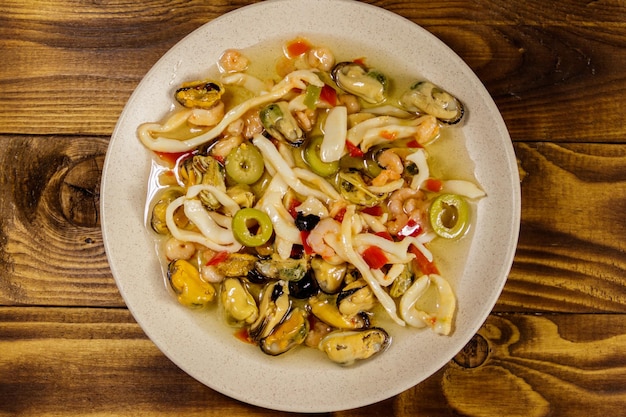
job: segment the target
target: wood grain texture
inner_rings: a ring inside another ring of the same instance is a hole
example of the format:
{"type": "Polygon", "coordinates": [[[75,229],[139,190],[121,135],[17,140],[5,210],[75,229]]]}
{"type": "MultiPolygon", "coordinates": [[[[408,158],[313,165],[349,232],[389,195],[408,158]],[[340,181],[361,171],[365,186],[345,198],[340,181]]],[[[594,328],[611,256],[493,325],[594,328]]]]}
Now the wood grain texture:
{"type": "MultiPolygon", "coordinates": [[[[499,107],[514,140],[569,141],[574,137],[590,142],[620,142],[626,132],[626,125],[615,121],[613,115],[619,112],[626,87],[626,76],[622,68],[626,67],[626,8],[618,1],[544,3],[540,1],[517,2],[480,0],[437,3],[374,1],[370,3],[389,9],[419,24],[442,40],[464,59],[483,81],[499,107]]],[[[252,2],[153,2],[149,4],[128,2],[82,3],[80,7],[69,7],[61,0],[45,2],[43,7],[21,1],[5,2],[0,8],[0,47],[3,57],[0,63],[0,83],[4,92],[0,97],[0,133],[109,135],[127,99],[140,80],[159,57],[178,41],[201,25],[224,13],[252,2]]]]}
{"type": "MultiPolygon", "coordinates": [[[[173,415],[284,416],[297,414],[281,413],[246,405],[215,392],[186,375],[159,352],[124,309],[68,308],[0,308],[0,416],[66,415],[134,415],[166,416],[173,415]],[[66,407],[67,402],[74,406],[70,411],[66,407]]],[[[626,406],[626,357],[622,354],[626,348],[626,317],[622,315],[505,315],[492,315],[475,337],[455,359],[425,382],[391,399],[358,409],[319,415],[342,417],[361,416],[407,416],[418,415],[451,416],[601,416],[626,406]]]]}

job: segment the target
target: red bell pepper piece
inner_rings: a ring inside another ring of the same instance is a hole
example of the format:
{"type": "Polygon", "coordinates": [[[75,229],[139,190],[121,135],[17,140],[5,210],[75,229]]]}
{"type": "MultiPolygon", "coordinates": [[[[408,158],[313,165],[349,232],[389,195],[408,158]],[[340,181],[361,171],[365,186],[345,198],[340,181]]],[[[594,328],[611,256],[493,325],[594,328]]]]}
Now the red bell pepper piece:
{"type": "Polygon", "coordinates": [[[375,269],[379,269],[383,267],[388,261],[387,257],[383,250],[376,246],[369,246],[362,254],[363,258],[370,268],[375,269]]]}

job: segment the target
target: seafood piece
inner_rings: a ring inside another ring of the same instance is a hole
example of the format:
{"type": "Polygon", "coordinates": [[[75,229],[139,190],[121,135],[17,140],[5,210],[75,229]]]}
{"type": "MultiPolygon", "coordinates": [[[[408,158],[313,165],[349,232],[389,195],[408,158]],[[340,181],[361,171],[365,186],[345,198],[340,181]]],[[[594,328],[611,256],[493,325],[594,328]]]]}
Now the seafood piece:
{"type": "Polygon", "coordinates": [[[310,269],[303,278],[297,281],[289,281],[289,291],[291,296],[297,299],[306,299],[318,293],[319,291],[319,287],[310,269]]]}
{"type": "Polygon", "coordinates": [[[326,353],[329,359],[342,365],[351,365],[357,361],[367,359],[385,350],[391,344],[391,338],[387,332],[381,328],[372,328],[367,330],[357,331],[338,331],[332,332],[323,338],[318,347],[321,350],[326,353]]]}
{"type": "Polygon", "coordinates": [[[217,272],[226,277],[245,277],[253,268],[258,258],[254,255],[243,253],[230,253],[220,262],[216,262],[214,266],[217,272]]]}
{"type": "Polygon", "coordinates": [[[309,268],[309,263],[307,258],[303,257],[299,259],[290,258],[284,259],[274,252],[271,258],[256,261],[255,268],[258,272],[267,278],[272,279],[278,279],[288,281],[299,281],[305,276],[309,268]]]}
{"type": "MultiPolygon", "coordinates": [[[[179,175],[184,184],[188,187],[201,184],[214,186],[225,191],[224,168],[217,160],[210,156],[198,155],[194,155],[193,157],[185,159],[182,163],[179,169],[179,175]]],[[[221,204],[213,194],[206,190],[202,190],[199,195],[199,198],[206,207],[212,210],[217,210],[221,204]]]]}
{"type": "Polygon", "coordinates": [[[270,335],[260,340],[259,346],[264,353],[274,356],[282,354],[301,344],[306,340],[309,330],[308,312],[301,308],[295,308],[289,314],[282,323],[275,327],[270,335]]]}
{"type": "Polygon", "coordinates": [[[358,314],[358,313],[371,310],[376,304],[377,300],[368,284],[363,279],[359,279],[345,286],[337,296],[337,307],[340,313],[345,316],[353,316],[358,314]]]}
{"type": "Polygon", "coordinates": [[[335,185],[343,197],[350,202],[367,207],[372,207],[379,204],[384,201],[387,196],[386,194],[379,195],[369,191],[367,184],[364,181],[360,173],[356,172],[340,171],[335,178],[335,185]]]}
{"type": "Polygon", "coordinates": [[[412,85],[400,98],[400,104],[407,110],[413,112],[430,114],[446,124],[456,124],[461,120],[464,114],[464,106],[458,99],[444,90],[430,82],[426,81],[421,81],[412,85]]]}
{"type": "Polygon", "coordinates": [[[414,274],[409,264],[405,264],[404,269],[395,279],[392,284],[390,290],[390,295],[395,298],[397,298],[401,296],[409,289],[413,282],[414,278],[414,274]]]}
{"type": "Polygon", "coordinates": [[[175,91],[175,98],[182,106],[189,108],[199,108],[208,109],[215,105],[224,93],[224,88],[220,85],[214,82],[206,80],[198,81],[184,83],[175,91]]]}
{"type": "Polygon", "coordinates": [[[347,267],[345,262],[337,265],[329,263],[320,257],[313,257],[310,262],[315,279],[320,289],[326,293],[334,293],[338,291],[343,282],[346,275],[347,267]]]}
{"type": "Polygon", "coordinates": [[[415,281],[402,297],[399,304],[400,313],[405,322],[412,326],[419,328],[427,326],[430,326],[435,333],[443,335],[449,335],[452,330],[454,315],[456,308],[456,297],[453,290],[447,280],[437,274],[431,274],[422,276],[415,281]],[[435,295],[430,291],[431,289],[435,290],[435,295]],[[433,296],[436,298],[432,301],[433,296]]]}
{"type": "Polygon", "coordinates": [[[321,293],[309,299],[309,304],[311,311],[311,313],[324,322],[336,328],[345,329],[361,329],[368,328],[370,324],[369,317],[368,315],[362,312],[349,316],[342,314],[337,307],[337,296],[332,296],[321,293]]]}
{"type": "Polygon", "coordinates": [[[266,131],[274,138],[285,141],[295,146],[301,145],[305,138],[304,133],[289,110],[287,101],[281,101],[270,104],[262,109],[259,114],[261,122],[266,131]]]}
{"type": "Polygon", "coordinates": [[[373,104],[379,104],[386,100],[389,81],[386,76],[377,70],[371,69],[362,64],[355,62],[340,62],[335,65],[331,72],[331,76],[339,88],[347,92],[355,95],[367,102],[373,104]]]}
{"type": "Polygon", "coordinates": [[[226,320],[229,324],[237,326],[254,323],[257,319],[259,314],[258,308],[254,299],[240,279],[236,278],[226,278],[222,283],[220,293],[220,300],[226,320]]]}
{"type": "Polygon", "coordinates": [[[258,341],[263,339],[271,333],[277,325],[281,323],[291,308],[291,301],[289,297],[289,291],[287,282],[281,280],[267,284],[263,290],[261,297],[261,301],[259,305],[259,315],[256,321],[250,327],[249,334],[252,339],[258,341]]]}
{"type": "MultiPolygon", "coordinates": [[[[158,233],[164,235],[169,233],[166,223],[166,211],[169,204],[184,194],[184,190],[179,187],[169,187],[159,194],[158,199],[152,209],[152,213],[150,223],[153,230],[158,233]]],[[[177,210],[174,219],[177,224],[181,227],[185,227],[188,222],[184,214],[183,210],[177,210]]]]}
{"type": "Polygon", "coordinates": [[[179,302],[187,307],[198,308],[204,307],[212,301],[216,293],[215,289],[210,283],[203,281],[197,268],[188,261],[181,259],[170,262],[167,275],[169,284],[176,294],[179,302]]]}

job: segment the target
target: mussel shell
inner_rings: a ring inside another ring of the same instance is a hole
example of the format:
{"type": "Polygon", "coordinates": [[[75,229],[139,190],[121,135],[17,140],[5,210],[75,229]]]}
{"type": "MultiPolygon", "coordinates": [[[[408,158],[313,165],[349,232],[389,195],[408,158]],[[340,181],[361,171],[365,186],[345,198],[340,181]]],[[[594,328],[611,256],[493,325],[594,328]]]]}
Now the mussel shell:
{"type": "Polygon", "coordinates": [[[290,258],[284,259],[274,253],[271,258],[259,260],[255,264],[255,269],[262,275],[270,279],[273,279],[289,281],[298,281],[303,279],[309,269],[309,263],[308,258],[304,257],[298,259],[290,258]]]}
{"type": "Polygon", "coordinates": [[[377,300],[370,287],[362,278],[345,286],[337,296],[337,308],[342,315],[348,316],[352,316],[361,312],[371,310],[376,305],[377,300]]]}
{"type": "Polygon", "coordinates": [[[288,103],[284,101],[274,103],[270,104],[260,110],[259,115],[261,123],[268,134],[276,139],[284,141],[294,146],[300,146],[306,138],[304,133],[296,120],[289,110],[288,103]]]}
{"type": "Polygon", "coordinates": [[[275,327],[270,335],[260,340],[259,345],[262,351],[267,354],[274,356],[282,354],[303,343],[308,335],[309,329],[308,313],[304,309],[298,308],[294,308],[284,321],[275,327]]]}
{"type": "Polygon", "coordinates": [[[343,329],[364,329],[370,326],[369,316],[363,312],[348,316],[341,313],[337,306],[337,297],[320,293],[313,297],[309,298],[309,305],[311,313],[320,320],[336,328],[343,329]]]}
{"type": "Polygon", "coordinates": [[[176,259],[169,263],[167,273],[168,282],[175,293],[179,302],[187,307],[196,308],[200,308],[209,304],[213,299],[216,293],[215,289],[210,283],[203,281],[197,268],[188,261],[181,259],[176,259]]]}
{"type": "Polygon", "coordinates": [[[324,352],[331,361],[344,365],[351,365],[358,361],[367,359],[387,349],[391,342],[391,338],[387,332],[383,329],[374,327],[369,329],[357,331],[336,331],[329,334],[320,341],[318,348],[324,352]]]}
{"type": "Polygon", "coordinates": [[[347,92],[356,95],[368,103],[373,104],[380,104],[386,100],[389,81],[386,76],[378,71],[367,67],[357,62],[340,62],[335,65],[331,71],[331,77],[338,87],[347,92]]]}
{"type": "Polygon", "coordinates": [[[344,281],[347,270],[347,266],[345,263],[338,265],[331,264],[320,257],[313,257],[310,262],[312,271],[315,279],[320,289],[327,293],[336,293],[340,288],[344,281]]]}
{"type": "Polygon", "coordinates": [[[401,96],[400,101],[401,106],[407,110],[413,112],[429,114],[435,117],[442,122],[448,124],[455,124],[461,121],[465,112],[464,106],[461,101],[443,89],[428,81],[421,81],[415,83],[401,96]]]}
{"type": "MultiPolygon", "coordinates": [[[[150,222],[152,229],[159,234],[167,235],[170,232],[166,224],[166,212],[168,205],[184,194],[184,189],[176,186],[177,187],[169,187],[159,194],[152,208],[152,212],[150,222]]],[[[188,221],[182,210],[177,211],[174,217],[178,226],[185,227],[188,221]]]]}
{"type": "Polygon", "coordinates": [[[263,289],[259,306],[259,316],[255,322],[250,326],[249,333],[250,337],[254,340],[260,340],[268,336],[274,329],[277,325],[281,323],[288,313],[291,308],[291,301],[289,295],[289,291],[287,282],[282,280],[268,283],[263,289]]]}
{"type": "Polygon", "coordinates": [[[224,88],[220,84],[206,80],[185,83],[175,91],[175,98],[182,106],[189,108],[211,108],[220,99],[224,92],[224,88]]]}

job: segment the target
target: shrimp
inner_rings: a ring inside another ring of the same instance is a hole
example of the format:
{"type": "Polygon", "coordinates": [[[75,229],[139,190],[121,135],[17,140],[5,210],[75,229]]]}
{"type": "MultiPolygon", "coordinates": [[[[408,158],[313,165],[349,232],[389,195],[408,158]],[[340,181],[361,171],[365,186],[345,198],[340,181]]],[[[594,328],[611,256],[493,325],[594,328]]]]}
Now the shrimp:
{"type": "Polygon", "coordinates": [[[402,173],[404,170],[404,165],[401,158],[394,151],[387,149],[382,152],[377,159],[378,164],[385,168],[379,175],[372,180],[372,186],[382,186],[391,181],[394,181],[400,178],[402,173]]]}
{"type": "Polygon", "coordinates": [[[439,133],[440,126],[438,121],[434,116],[426,115],[421,118],[421,122],[416,126],[416,131],[413,136],[419,144],[424,144],[434,139],[439,133]]]}
{"type": "Polygon", "coordinates": [[[331,71],[335,63],[335,58],[331,50],[325,47],[316,47],[310,49],[307,54],[307,60],[309,65],[313,68],[328,72],[331,71]]]}
{"type": "Polygon", "coordinates": [[[392,193],[389,199],[388,207],[391,217],[386,225],[390,234],[399,234],[409,223],[422,224],[422,213],[421,209],[423,202],[424,195],[422,191],[409,188],[402,188],[392,193]]]}
{"type": "Polygon", "coordinates": [[[166,241],[165,246],[165,255],[169,260],[180,259],[188,260],[194,255],[196,251],[196,246],[192,243],[179,240],[173,237],[171,237],[166,241]]]}
{"type": "Polygon", "coordinates": [[[231,73],[234,72],[241,72],[247,69],[249,61],[240,51],[233,49],[227,49],[220,57],[218,63],[219,68],[221,72],[231,73]]]}
{"type": "Polygon", "coordinates": [[[306,241],[313,251],[322,257],[323,259],[332,264],[338,264],[345,261],[337,254],[337,250],[340,246],[341,232],[341,224],[332,218],[328,217],[323,219],[322,219],[310,233],[306,240],[306,241]]]}
{"type": "Polygon", "coordinates": [[[211,149],[211,154],[213,157],[224,158],[236,147],[243,143],[244,139],[241,135],[235,135],[222,138],[215,143],[211,149]]]}
{"type": "Polygon", "coordinates": [[[217,103],[210,108],[206,109],[198,108],[194,108],[191,113],[187,120],[190,123],[199,126],[215,126],[221,121],[224,116],[224,104],[222,101],[218,101],[217,103]]]}
{"type": "Polygon", "coordinates": [[[348,114],[355,114],[361,111],[361,106],[359,101],[357,97],[353,95],[349,94],[340,94],[337,98],[340,104],[345,106],[348,114]]]}

